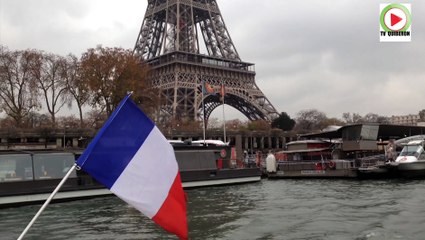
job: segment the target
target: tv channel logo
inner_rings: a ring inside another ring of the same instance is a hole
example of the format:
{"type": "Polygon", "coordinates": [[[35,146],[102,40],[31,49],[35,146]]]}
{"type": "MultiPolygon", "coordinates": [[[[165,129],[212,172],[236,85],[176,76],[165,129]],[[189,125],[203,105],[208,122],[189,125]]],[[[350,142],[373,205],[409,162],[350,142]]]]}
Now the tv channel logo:
{"type": "Polygon", "coordinates": [[[411,17],[411,4],[403,3],[385,3],[380,5],[380,42],[411,42],[411,26],[412,22],[411,17]]]}

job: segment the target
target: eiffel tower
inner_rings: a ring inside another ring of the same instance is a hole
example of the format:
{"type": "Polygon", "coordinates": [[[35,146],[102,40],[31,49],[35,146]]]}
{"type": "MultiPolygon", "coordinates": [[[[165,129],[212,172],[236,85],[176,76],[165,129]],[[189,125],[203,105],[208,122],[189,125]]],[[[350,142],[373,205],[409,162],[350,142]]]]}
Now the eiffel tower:
{"type": "Polygon", "coordinates": [[[148,0],[147,10],[135,45],[134,53],[150,65],[151,71],[147,81],[159,91],[161,102],[160,112],[158,121],[168,121],[175,119],[201,120],[205,116],[206,121],[214,109],[223,104],[218,94],[202,95],[201,85],[203,81],[211,85],[218,93],[222,83],[225,87],[224,103],[233,107],[238,110],[250,120],[264,119],[269,121],[278,116],[277,112],[270,102],[255,83],[255,71],[254,64],[242,61],[231,39],[218,6],[216,0],[148,0]],[[198,41],[202,35],[203,42],[198,41]]]}

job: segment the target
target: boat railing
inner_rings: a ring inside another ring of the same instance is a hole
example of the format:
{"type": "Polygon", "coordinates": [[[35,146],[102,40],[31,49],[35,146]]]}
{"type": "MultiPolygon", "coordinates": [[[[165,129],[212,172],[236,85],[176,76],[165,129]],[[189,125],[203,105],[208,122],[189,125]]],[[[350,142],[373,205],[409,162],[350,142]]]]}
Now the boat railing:
{"type": "Polygon", "coordinates": [[[384,154],[381,154],[377,155],[371,156],[359,158],[357,162],[358,162],[359,167],[364,168],[370,167],[378,165],[385,163],[385,156],[384,154]]]}
{"type": "Polygon", "coordinates": [[[281,170],[315,170],[336,169],[350,169],[355,168],[355,161],[353,160],[339,159],[325,159],[321,160],[306,160],[278,161],[278,168],[281,170]]]}

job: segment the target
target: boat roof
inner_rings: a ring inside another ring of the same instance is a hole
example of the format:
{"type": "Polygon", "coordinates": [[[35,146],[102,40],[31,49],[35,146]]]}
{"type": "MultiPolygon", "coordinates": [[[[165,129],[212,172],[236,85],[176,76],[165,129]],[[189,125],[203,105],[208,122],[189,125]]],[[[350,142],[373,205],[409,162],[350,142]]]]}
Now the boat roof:
{"type": "Polygon", "coordinates": [[[329,148],[312,148],[314,149],[310,149],[294,150],[287,150],[276,152],[277,153],[283,153],[287,154],[296,153],[301,153],[316,152],[320,152],[331,149],[329,148]]]}
{"type": "Polygon", "coordinates": [[[306,140],[302,140],[292,141],[285,144],[287,145],[291,145],[311,143],[329,143],[329,141],[317,140],[312,139],[308,139],[306,140]]]}
{"type": "Polygon", "coordinates": [[[408,145],[420,145],[425,141],[423,140],[413,140],[415,141],[411,141],[406,144],[408,145]]]}
{"type": "Polygon", "coordinates": [[[360,127],[365,126],[379,126],[378,135],[378,139],[398,139],[410,136],[417,135],[421,135],[425,134],[425,127],[421,126],[416,126],[396,125],[390,124],[368,123],[363,123],[361,124],[355,124],[342,126],[342,127],[335,130],[327,131],[323,131],[318,133],[304,134],[299,137],[306,138],[320,138],[335,139],[342,138],[342,134],[343,130],[350,128],[360,127]]]}
{"type": "Polygon", "coordinates": [[[229,145],[227,144],[229,143],[224,143],[223,141],[219,140],[214,140],[208,139],[210,140],[200,140],[192,141],[192,143],[197,144],[204,144],[204,143],[208,145],[225,146],[229,145]]]}
{"type": "Polygon", "coordinates": [[[425,135],[414,135],[416,136],[412,136],[396,140],[395,143],[397,145],[403,145],[410,144],[410,142],[415,141],[421,141],[418,144],[424,140],[425,140],[425,135]]]}

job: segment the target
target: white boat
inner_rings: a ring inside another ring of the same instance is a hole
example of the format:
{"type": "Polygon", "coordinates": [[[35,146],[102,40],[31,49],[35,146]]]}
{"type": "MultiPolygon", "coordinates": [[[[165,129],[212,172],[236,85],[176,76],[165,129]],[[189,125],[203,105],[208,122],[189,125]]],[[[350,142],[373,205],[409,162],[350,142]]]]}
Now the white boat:
{"type": "Polygon", "coordinates": [[[425,136],[421,135],[423,139],[417,139],[410,141],[406,144],[404,146],[398,157],[396,158],[395,163],[390,163],[396,167],[401,176],[405,177],[414,178],[421,178],[425,177],[425,151],[424,153],[425,136]]]}

